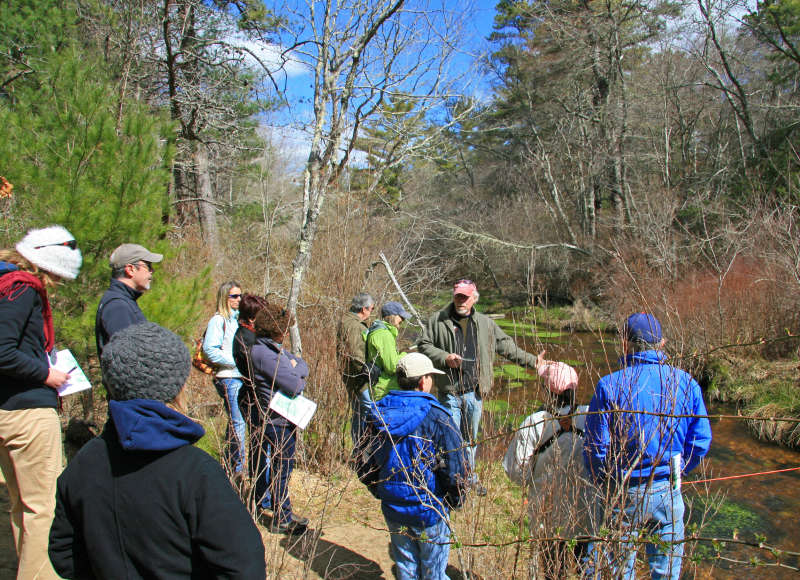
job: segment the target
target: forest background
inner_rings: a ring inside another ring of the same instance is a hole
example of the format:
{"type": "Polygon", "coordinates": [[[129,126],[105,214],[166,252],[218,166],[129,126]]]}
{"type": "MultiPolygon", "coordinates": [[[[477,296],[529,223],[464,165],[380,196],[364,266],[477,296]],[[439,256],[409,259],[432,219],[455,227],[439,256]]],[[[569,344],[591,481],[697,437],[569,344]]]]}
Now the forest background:
{"type": "MultiPolygon", "coordinates": [[[[272,2],[249,0],[5,0],[0,6],[0,172],[14,187],[0,199],[0,245],[10,248],[29,228],[59,222],[76,235],[85,260],[79,281],[59,287],[53,299],[58,338],[98,377],[93,328],[96,305],[108,281],[108,254],[120,243],[133,241],[165,254],[150,291],[139,301],[147,316],[193,341],[211,314],[216,286],[231,278],[297,312],[291,345],[313,363],[310,389],[325,411],[305,436],[306,454],[323,465],[342,458],[342,444],[334,444],[347,413],[335,361],[335,325],[356,292],[369,291],[381,301],[399,297],[379,254],[384,254],[406,296],[425,313],[443,304],[455,278],[476,279],[485,311],[517,308],[535,317],[535,307],[568,306],[572,325],[613,326],[634,310],[652,311],[664,321],[671,348],[715,393],[779,415],[800,413],[795,379],[782,374],[766,393],[749,390],[733,376],[744,367],[766,369],[795,358],[800,278],[800,156],[800,5],[791,0],[603,1],[499,2],[489,12],[469,3],[427,0],[272,2]],[[494,20],[485,43],[466,41],[475,14],[494,20]],[[288,87],[299,70],[307,87],[294,93],[288,87]]],[[[799,440],[792,423],[776,439],[795,447],[799,440]]],[[[96,403],[88,400],[81,411],[90,416],[96,403]]]]}

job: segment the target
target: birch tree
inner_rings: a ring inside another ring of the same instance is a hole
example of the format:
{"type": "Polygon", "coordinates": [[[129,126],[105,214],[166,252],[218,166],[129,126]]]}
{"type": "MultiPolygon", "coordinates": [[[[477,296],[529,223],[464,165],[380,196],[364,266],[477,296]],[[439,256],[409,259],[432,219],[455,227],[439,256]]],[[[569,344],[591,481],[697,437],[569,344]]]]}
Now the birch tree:
{"type": "MultiPolygon", "coordinates": [[[[461,5],[456,13],[448,10],[445,3],[438,4],[422,0],[310,0],[286,4],[283,14],[292,26],[291,38],[286,44],[286,54],[305,63],[313,76],[312,118],[309,129],[310,147],[303,174],[303,208],[287,308],[295,315],[309,263],[323,205],[350,163],[355,149],[358,135],[367,122],[384,111],[383,105],[390,99],[402,100],[413,105],[413,110],[420,115],[430,115],[449,98],[454,98],[457,80],[449,68],[455,55],[454,38],[459,34],[459,22],[468,10],[461,5]]],[[[393,157],[381,161],[386,165],[397,164],[412,151],[427,145],[434,135],[409,135],[398,131],[395,138],[401,146],[392,148],[393,157]]],[[[300,333],[296,324],[291,330],[292,346],[298,352],[302,350],[300,333]]],[[[375,171],[375,179],[380,179],[381,171],[375,171]]]]}

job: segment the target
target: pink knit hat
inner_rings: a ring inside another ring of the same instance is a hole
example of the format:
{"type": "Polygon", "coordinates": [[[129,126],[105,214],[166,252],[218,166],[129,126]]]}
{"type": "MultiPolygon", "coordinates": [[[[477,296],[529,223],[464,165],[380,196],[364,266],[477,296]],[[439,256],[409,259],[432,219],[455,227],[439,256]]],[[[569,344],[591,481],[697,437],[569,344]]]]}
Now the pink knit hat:
{"type": "Polygon", "coordinates": [[[552,362],[539,366],[538,375],[542,377],[549,390],[555,394],[560,394],[570,389],[576,389],[578,385],[578,376],[576,371],[570,366],[562,362],[552,362]]]}

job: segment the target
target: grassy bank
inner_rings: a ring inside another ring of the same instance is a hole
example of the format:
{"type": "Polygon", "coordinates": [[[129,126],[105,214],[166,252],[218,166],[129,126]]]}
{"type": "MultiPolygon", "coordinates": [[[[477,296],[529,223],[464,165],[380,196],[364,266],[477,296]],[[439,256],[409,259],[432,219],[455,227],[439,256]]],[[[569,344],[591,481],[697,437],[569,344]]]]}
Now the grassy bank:
{"type": "Polygon", "coordinates": [[[800,385],[797,378],[798,364],[796,360],[766,360],[759,358],[728,357],[714,358],[707,362],[701,379],[709,400],[734,404],[742,415],[755,417],[745,421],[750,432],[759,439],[796,449],[800,448],[800,423],[791,421],[780,421],[781,418],[800,419],[800,385]]]}

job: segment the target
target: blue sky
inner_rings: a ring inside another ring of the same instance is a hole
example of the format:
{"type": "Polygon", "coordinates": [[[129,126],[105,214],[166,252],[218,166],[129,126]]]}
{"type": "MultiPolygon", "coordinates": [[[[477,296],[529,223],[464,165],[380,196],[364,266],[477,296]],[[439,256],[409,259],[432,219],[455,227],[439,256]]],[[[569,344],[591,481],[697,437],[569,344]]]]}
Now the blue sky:
{"type": "MultiPolygon", "coordinates": [[[[412,7],[425,2],[432,4],[438,3],[443,12],[462,19],[462,29],[456,40],[457,54],[450,69],[454,75],[465,74],[464,84],[461,89],[464,93],[482,100],[488,98],[490,91],[488,80],[481,75],[475,58],[486,53],[490,47],[486,39],[491,32],[495,10],[496,0],[409,0],[407,6],[412,7]]],[[[274,75],[289,105],[275,113],[270,114],[268,129],[284,151],[302,158],[307,150],[308,136],[303,130],[313,117],[310,100],[313,95],[313,76],[307,67],[296,61],[290,61],[274,75]]],[[[263,58],[277,65],[280,50],[277,46],[266,48],[262,45],[259,50],[263,58]]],[[[305,4],[300,0],[288,0],[299,6],[305,4]]]]}

